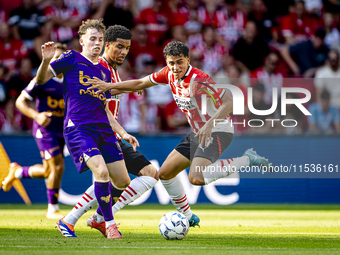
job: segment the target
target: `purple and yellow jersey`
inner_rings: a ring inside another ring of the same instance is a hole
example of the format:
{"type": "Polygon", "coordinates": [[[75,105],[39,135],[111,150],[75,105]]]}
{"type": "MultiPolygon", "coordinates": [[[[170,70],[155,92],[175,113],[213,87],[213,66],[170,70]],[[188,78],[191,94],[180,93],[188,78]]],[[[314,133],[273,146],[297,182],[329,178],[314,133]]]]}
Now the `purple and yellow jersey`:
{"type": "Polygon", "coordinates": [[[87,83],[88,79],[97,78],[106,82],[111,82],[111,75],[110,71],[97,62],[98,63],[93,63],[91,60],[79,53],[72,50],[64,53],[55,61],[50,64],[50,68],[55,76],[61,73],[64,75],[64,90],[63,90],[65,102],[65,112],[64,127],[83,125],[97,123],[105,123],[110,124],[105,110],[106,98],[111,98],[110,91],[104,93],[95,93],[97,90],[86,90],[91,84],[87,83]]]}
{"type": "MultiPolygon", "coordinates": [[[[29,84],[23,91],[25,97],[30,100],[36,100],[36,107],[38,112],[52,112],[51,122],[47,127],[43,127],[46,131],[50,131],[58,133],[62,133],[63,129],[64,106],[63,91],[63,80],[55,77],[49,81],[42,85],[38,85],[33,79],[29,84]]],[[[38,125],[36,122],[34,125],[38,125]]]]}

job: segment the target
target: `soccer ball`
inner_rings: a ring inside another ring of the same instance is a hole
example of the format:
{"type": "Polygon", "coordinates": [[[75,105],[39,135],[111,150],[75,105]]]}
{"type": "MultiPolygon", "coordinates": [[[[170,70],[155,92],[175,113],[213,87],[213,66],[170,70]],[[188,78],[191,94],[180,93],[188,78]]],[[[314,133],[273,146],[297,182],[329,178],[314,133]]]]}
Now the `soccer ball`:
{"type": "Polygon", "coordinates": [[[182,240],[187,234],[189,230],[189,223],[185,216],[183,214],[176,211],[171,212],[167,213],[160,219],[159,226],[159,230],[161,234],[165,239],[170,240],[182,240]]]}

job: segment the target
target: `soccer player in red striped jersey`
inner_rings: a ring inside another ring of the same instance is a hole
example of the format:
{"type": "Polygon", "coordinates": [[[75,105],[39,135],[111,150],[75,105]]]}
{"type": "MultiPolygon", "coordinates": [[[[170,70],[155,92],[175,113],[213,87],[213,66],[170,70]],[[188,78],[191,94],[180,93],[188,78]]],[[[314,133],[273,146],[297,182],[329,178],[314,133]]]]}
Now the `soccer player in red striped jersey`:
{"type": "MultiPolygon", "coordinates": [[[[145,156],[122,141],[121,135],[127,132],[117,123],[115,127],[117,132],[115,132],[119,145],[122,150],[126,167],[129,173],[136,176],[125,190],[115,187],[112,182],[109,183],[113,207],[112,206],[113,215],[119,210],[139,197],[154,186],[158,182],[157,171],[153,165],[147,160],[145,156]]],[[[105,67],[111,72],[111,82],[116,83],[121,81],[117,68],[118,65],[122,64],[129,51],[131,43],[131,35],[128,29],[123,26],[115,25],[107,28],[104,35],[105,51],[102,57],[98,57],[98,62],[105,67]]],[[[94,185],[90,186],[80,200],[69,214],[65,216],[64,221],[73,226],[73,228],[80,217],[97,203],[96,197],[94,195],[94,185]]],[[[105,221],[102,213],[99,207],[94,215],[87,219],[87,225],[100,231],[106,237],[105,221]]],[[[111,93],[111,98],[107,99],[109,108],[116,121],[117,121],[118,113],[120,102],[120,93],[123,91],[113,90],[111,93]]]]}
{"type": "Polygon", "coordinates": [[[189,49],[184,43],[173,41],[166,45],[163,52],[167,65],[163,69],[144,78],[136,80],[125,81],[120,83],[108,83],[98,80],[88,80],[93,85],[89,89],[97,89],[100,91],[106,91],[109,89],[134,90],[139,90],[160,84],[169,84],[175,100],[178,106],[186,116],[192,130],[175,148],[169,155],[159,170],[159,177],[168,193],[175,208],[186,216],[191,225],[197,225],[199,221],[198,217],[192,214],[182,184],[176,175],[190,166],[189,178],[190,182],[195,185],[206,185],[220,178],[223,178],[237,171],[242,167],[252,166],[267,167],[263,169],[269,169],[269,162],[251,149],[246,150],[243,156],[236,158],[222,160],[218,160],[223,151],[230,145],[233,137],[234,129],[230,122],[230,118],[229,113],[231,113],[233,104],[232,99],[222,88],[215,88],[215,84],[211,77],[200,70],[190,66],[189,49]],[[209,96],[211,95],[213,100],[206,100],[206,114],[203,115],[201,98],[202,95],[209,96]]]}

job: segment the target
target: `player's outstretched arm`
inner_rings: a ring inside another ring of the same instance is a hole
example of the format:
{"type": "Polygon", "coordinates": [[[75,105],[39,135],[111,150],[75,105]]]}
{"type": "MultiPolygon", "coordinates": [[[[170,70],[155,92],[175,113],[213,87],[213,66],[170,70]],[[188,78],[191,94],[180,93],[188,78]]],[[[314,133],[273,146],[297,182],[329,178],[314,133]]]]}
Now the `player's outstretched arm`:
{"type": "Polygon", "coordinates": [[[29,106],[28,101],[28,100],[25,95],[26,91],[22,91],[20,95],[17,99],[15,104],[18,109],[26,116],[37,121],[38,124],[42,126],[48,126],[51,121],[50,116],[51,118],[52,114],[51,112],[37,112],[36,110],[29,106]]]}
{"type": "Polygon", "coordinates": [[[41,46],[42,57],[42,61],[37,72],[36,78],[38,84],[43,84],[50,80],[50,79],[54,77],[54,76],[53,72],[49,69],[49,64],[55,53],[56,49],[54,45],[54,42],[47,42],[41,46]]]}
{"type": "Polygon", "coordinates": [[[114,132],[115,131],[117,133],[127,142],[133,147],[134,151],[136,151],[136,147],[139,147],[139,143],[137,139],[133,136],[127,133],[123,127],[116,121],[112,113],[109,109],[107,104],[105,109],[111,126],[114,132]]]}
{"type": "Polygon", "coordinates": [[[157,85],[150,81],[149,76],[147,76],[141,79],[132,80],[116,83],[107,83],[101,80],[97,79],[90,79],[89,78],[88,83],[92,85],[92,86],[88,88],[88,90],[93,89],[98,89],[98,93],[102,92],[106,92],[108,90],[112,89],[116,89],[130,91],[135,91],[142,90],[149,87],[157,85]]]}
{"type": "Polygon", "coordinates": [[[195,137],[199,136],[199,142],[202,147],[203,145],[207,147],[212,141],[211,132],[214,125],[215,120],[221,119],[225,119],[232,111],[233,109],[233,100],[230,96],[229,94],[225,93],[221,99],[222,103],[222,104],[214,115],[205,124],[197,133],[195,137]]]}

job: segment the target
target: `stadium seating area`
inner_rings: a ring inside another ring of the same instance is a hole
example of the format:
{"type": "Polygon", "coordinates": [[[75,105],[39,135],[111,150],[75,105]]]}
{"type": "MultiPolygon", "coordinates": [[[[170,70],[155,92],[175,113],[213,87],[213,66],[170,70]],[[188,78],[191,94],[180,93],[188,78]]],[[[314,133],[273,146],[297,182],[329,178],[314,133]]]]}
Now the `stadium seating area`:
{"type": "MultiPolygon", "coordinates": [[[[12,0],[0,2],[0,134],[19,134],[23,132],[31,132],[32,121],[20,113],[15,106],[15,100],[33,77],[40,63],[40,47],[44,42],[51,41],[66,43],[70,49],[81,51],[77,36],[77,29],[83,20],[89,18],[103,18],[106,26],[117,24],[124,25],[132,31],[132,45],[128,56],[119,71],[122,80],[144,77],[165,66],[162,50],[167,43],[173,40],[185,42],[190,48],[191,64],[212,76],[217,83],[228,83],[240,87],[247,99],[247,88],[252,87],[254,108],[261,110],[269,109],[272,103],[272,88],[278,88],[279,97],[282,87],[300,87],[308,89],[313,97],[305,106],[313,114],[307,118],[296,106],[288,107],[286,116],[282,116],[279,109],[269,116],[255,116],[246,107],[245,116],[233,116],[233,120],[239,122],[252,119],[295,119],[299,124],[293,128],[286,128],[279,124],[273,127],[269,125],[259,129],[250,126],[236,125],[236,133],[256,135],[281,134],[289,135],[306,134],[320,134],[331,135],[340,133],[340,61],[339,57],[340,41],[340,2],[332,0],[291,0],[281,1],[259,0],[84,0],[12,0]]],[[[122,95],[119,121],[128,132],[143,134],[164,132],[171,133],[186,133],[190,130],[184,116],[177,107],[167,86],[157,86],[146,90],[143,96],[134,93],[122,95]]],[[[300,98],[301,94],[290,94],[289,98],[300,98]]]]}

